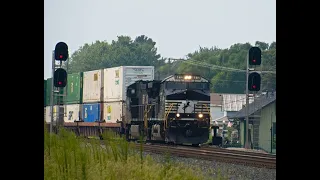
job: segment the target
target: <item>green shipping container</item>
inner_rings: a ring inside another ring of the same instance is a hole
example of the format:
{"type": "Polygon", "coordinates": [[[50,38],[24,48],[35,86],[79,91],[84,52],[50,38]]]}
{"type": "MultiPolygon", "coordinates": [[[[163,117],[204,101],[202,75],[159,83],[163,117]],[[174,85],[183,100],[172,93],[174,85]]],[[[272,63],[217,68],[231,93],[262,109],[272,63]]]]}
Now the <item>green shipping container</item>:
{"type": "Polygon", "coordinates": [[[44,81],[44,106],[46,106],[46,87],[47,83],[45,79],[44,81]]]}
{"type": "Polygon", "coordinates": [[[80,104],[82,103],[83,89],[83,73],[81,72],[79,73],[68,74],[67,83],[67,93],[66,104],[80,104]]]}
{"type": "MultiPolygon", "coordinates": [[[[51,95],[52,87],[52,78],[48,78],[47,80],[46,93],[46,106],[50,106],[51,95]]],[[[57,105],[58,99],[59,98],[60,100],[58,101],[62,103],[59,104],[63,103],[63,96],[55,96],[54,101],[54,105],[57,105]]],[[[64,87],[62,90],[61,88],[60,94],[63,94],[64,87]]]]}

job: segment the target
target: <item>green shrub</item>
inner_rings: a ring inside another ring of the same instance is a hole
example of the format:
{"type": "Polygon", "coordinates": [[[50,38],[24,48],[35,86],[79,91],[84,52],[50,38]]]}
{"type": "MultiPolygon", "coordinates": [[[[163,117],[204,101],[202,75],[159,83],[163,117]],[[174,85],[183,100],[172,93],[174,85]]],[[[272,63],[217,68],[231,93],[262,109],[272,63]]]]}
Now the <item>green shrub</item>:
{"type": "Polygon", "coordinates": [[[137,179],[142,180],[149,180],[154,179],[158,180],[183,179],[197,180],[200,179],[206,179],[202,172],[194,168],[188,168],[178,163],[171,162],[167,156],[167,160],[164,164],[157,163],[149,156],[142,158],[142,157],[133,146],[133,144],[126,141],[118,136],[114,133],[110,132],[103,134],[104,140],[103,139],[104,145],[103,146],[99,140],[92,139],[88,140],[80,137],[76,137],[74,133],[61,129],[58,134],[49,134],[47,130],[45,130],[44,165],[44,179],[48,180],[51,179],[73,180],[77,179],[86,180],[107,179],[114,180],[133,180],[137,179]]]}

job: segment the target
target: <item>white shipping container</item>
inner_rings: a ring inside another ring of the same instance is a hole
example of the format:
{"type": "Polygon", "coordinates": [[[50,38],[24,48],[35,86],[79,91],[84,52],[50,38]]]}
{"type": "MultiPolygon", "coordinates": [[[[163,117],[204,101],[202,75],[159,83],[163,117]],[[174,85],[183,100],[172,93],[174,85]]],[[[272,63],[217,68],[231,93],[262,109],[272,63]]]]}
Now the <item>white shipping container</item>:
{"type": "MultiPolygon", "coordinates": [[[[45,116],[46,123],[51,123],[51,111],[50,107],[52,106],[46,106],[46,110],[45,114],[46,118],[45,116]]],[[[55,105],[57,106],[53,106],[53,113],[54,121],[53,119],[54,123],[56,121],[57,113],[56,114],[57,111],[57,107],[59,106],[55,105]]]]}
{"type": "Polygon", "coordinates": [[[107,122],[105,123],[116,123],[117,120],[121,121],[122,120],[122,116],[124,115],[122,110],[124,109],[123,104],[122,102],[112,102],[108,103],[104,103],[103,107],[104,107],[103,115],[103,119],[107,122]]]}
{"type": "Polygon", "coordinates": [[[139,80],[154,80],[154,66],[119,66],[121,67],[117,67],[104,69],[104,84],[107,88],[104,89],[104,102],[112,102],[126,100],[126,90],[128,86],[139,80]]]}
{"type": "Polygon", "coordinates": [[[74,122],[74,120],[79,120],[79,117],[83,117],[82,116],[81,112],[82,106],[81,104],[69,104],[65,106],[66,116],[64,118],[64,122],[74,122]]]}
{"type": "Polygon", "coordinates": [[[101,102],[103,99],[103,76],[103,69],[99,70],[89,71],[83,73],[83,102],[86,103],[90,103],[101,102]]]}

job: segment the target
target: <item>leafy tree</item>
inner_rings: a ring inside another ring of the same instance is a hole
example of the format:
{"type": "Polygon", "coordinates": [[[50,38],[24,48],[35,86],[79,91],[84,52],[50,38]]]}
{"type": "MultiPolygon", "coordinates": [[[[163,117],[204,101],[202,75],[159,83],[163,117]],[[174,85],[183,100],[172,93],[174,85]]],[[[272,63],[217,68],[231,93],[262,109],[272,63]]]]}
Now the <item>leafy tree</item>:
{"type": "MultiPolygon", "coordinates": [[[[136,37],[133,41],[129,36],[118,36],[118,38],[110,43],[106,41],[97,41],[91,44],[85,44],[71,55],[69,66],[69,72],[74,72],[87,71],[118,66],[155,66],[155,75],[156,79],[162,79],[175,73],[189,73],[201,75],[210,80],[212,92],[221,93],[239,93],[243,94],[245,92],[246,78],[245,73],[247,52],[252,45],[249,43],[237,43],[230,46],[230,48],[222,49],[215,46],[210,48],[206,47],[201,47],[192,53],[187,54],[187,59],[183,61],[169,60],[170,57],[166,58],[161,57],[161,55],[157,53],[156,42],[144,35],[136,37]]],[[[276,41],[270,44],[256,40],[255,45],[261,48],[262,52],[262,65],[259,70],[268,71],[276,71],[276,41]]],[[[262,73],[262,89],[275,89],[276,85],[276,75],[269,73],[262,73]]]]}
{"type": "Polygon", "coordinates": [[[91,44],[90,45],[86,44],[78,50],[71,55],[69,67],[69,72],[73,72],[88,71],[98,69],[120,66],[154,66],[158,67],[164,64],[164,60],[157,52],[157,48],[155,48],[156,43],[152,39],[143,35],[137,37],[133,42],[130,37],[126,36],[118,36],[117,41],[112,41],[111,45],[105,41],[97,41],[91,44]]]}
{"type": "Polygon", "coordinates": [[[259,47],[262,51],[268,50],[269,46],[269,44],[267,43],[262,42],[258,41],[256,41],[255,46],[259,47]]]}

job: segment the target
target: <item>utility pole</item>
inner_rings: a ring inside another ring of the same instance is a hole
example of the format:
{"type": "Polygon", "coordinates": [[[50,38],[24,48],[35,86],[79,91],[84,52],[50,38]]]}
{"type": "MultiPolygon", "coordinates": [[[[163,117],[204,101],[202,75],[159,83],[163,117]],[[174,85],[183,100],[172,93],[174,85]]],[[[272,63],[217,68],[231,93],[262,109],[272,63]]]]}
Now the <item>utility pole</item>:
{"type": "Polygon", "coordinates": [[[249,147],[249,142],[248,144],[249,139],[248,136],[249,132],[248,134],[249,118],[249,92],[248,87],[249,81],[248,83],[249,71],[249,55],[247,55],[246,64],[247,64],[246,73],[246,110],[245,108],[246,116],[245,121],[246,125],[246,129],[245,134],[246,132],[245,148],[248,149],[249,147]]]}
{"type": "Polygon", "coordinates": [[[249,96],[249,91],[257,92],[260,91],[261,81],[261,77],[259,73],[257,71],[256,73],[254,68],[250,68],[250,66],[254,66],[261,65],[261,52],[260,48],[256,47],[251,47],[249,50],[246,60],[247,65],[246,72],[246,110],[245,108],[246,116],[246,128],[245,132],[246,134],[245,147],[246,149],[250,149],[251,147],[249,141],[249,100],[250,94],[249,96]],[[250,73],[250,71],[254,71],[253,72],[250,73]]]}
{"type": "Polygon", "coordinates": [[[271,145],[270,143],[271,148],[271,152],[272,154],[273,142],[273,128],[272,119],[273,111],[271,114],[271,119],[270,117],[271,121],[271,129],[270,127],[271,135],[271,145]]]}
{"type": "Polygon", "coordinates": [[[53,79],[55,70],[55,66],[54,51],[52,53],[52,77],[50,97],[50,115],[51,119],[50,124],[50,133],[52,133],[53,119],[54,121],[53,113],[54,99],[53,101],[54,95],[54,84],[53,79]]]}

